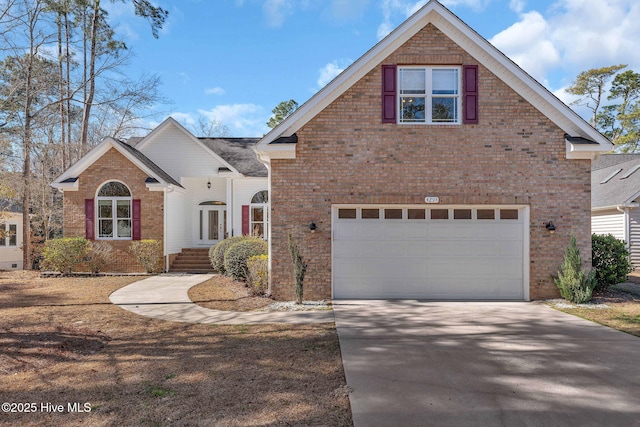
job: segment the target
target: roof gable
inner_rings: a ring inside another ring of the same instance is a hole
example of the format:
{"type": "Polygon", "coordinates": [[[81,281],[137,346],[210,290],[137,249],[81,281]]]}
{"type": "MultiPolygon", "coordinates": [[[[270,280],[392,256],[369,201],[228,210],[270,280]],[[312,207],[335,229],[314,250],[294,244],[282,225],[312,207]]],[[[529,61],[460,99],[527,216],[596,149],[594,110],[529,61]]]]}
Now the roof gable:
{"type": "Polygon", "coordinates": [[[135,148],[146,155],[173,175],[177,177],[192,176],[212,176],[221,167],[227,168],[236,174],[240,173],[234,165],[230,163],[196,137],[173,118],[169,117],[145,137],[136,144],[135,148]],[[176,144],[187,144],[182,146],[176,144]]]}
{"type": "Polygon", "coordinates": [[[164,187],[169,186],[182,187],[177,181],[142,153],[135,148],[123,142],[110,137],[107,137],[99,144],[57,178],[53,182],[51,185],[57,188],[70,190],[77,189],[78,185],[78,177],[88,168],[112,148],[116,150],[140,169],[154,179],[164,187]]]}
{"type": "Polygon", "coordinates": [[[430,0],[429,2],[345,70],[264,137],[259,143],[257,148],[262,157],[283,158],[295,158],[295,144],[275,144],[282,138],[291,136],[356,83],[421,30],[431,24],[472,56],[563,130],[572,137],[579,137],[595,142],[593,145],[575,144],[567,139],[567,158],[590,158],[596,153],[611,150],[612,146],[608,139],[602,135],[577,114],[491,44],[436,0],[430,0]]]}

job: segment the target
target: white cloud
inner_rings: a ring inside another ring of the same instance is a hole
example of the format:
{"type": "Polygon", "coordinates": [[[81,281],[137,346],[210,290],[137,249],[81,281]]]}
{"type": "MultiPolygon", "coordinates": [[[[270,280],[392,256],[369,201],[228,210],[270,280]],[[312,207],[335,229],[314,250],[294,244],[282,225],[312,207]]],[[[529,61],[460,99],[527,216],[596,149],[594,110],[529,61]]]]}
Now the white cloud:
{"type": "Polygon", "coordinates": [[[282,26],[287,16],[293,12],[293,4],[291,0],[266,0],[263,6],[263,10],[269,26],[275,28],[282,26]]]}
{"type": "Polygon", "coordinates": [[[525,0],[510,0],[510,6],[509,4],[510,9],[516,12],[517,13],[521,13],[524,9],[526,5],[526,4],[525,0]]]}
{"type": "Polygon", "coordinates": [[[317,82],[318,86],[321,88],[325,86],[345,69],[351,61],[341,60],[336,60],[332,62],[327,64],[319,70],[319,76],[317,82]]]}
{"type": "Polygon", "coordinates": [[[169,115],[184,126],[188,128],[196,124],[197,120],[197,118],[192,114],[190,113],[174,112],[169,115]]]}
{"type": "Polygon", "coordinates": [[[362,17],[371,0],[332,0],[326,9],[325,12],[333,22],[345,22],[362,17]]]}
{"type": "Polygon", "coordinates": [[[450,8],[458,6],[464,6],[469,7],[475,11],[481,11],[486,8],[486,6],[493,0],[441,0],[441,3],[447,7],[450,8]]]}
{"type": "Polygon", "coordinates": [[[545,81],[547,70],[561,64],[561,57],[553,41],[549,37],[551,30],[544,17],[534,10],[521,16],[521,20],[493,37],[490,42],[504,53],[526,71],[539,81],[545,81]]]}
{"type": "Polygon", "coordinates": [[[225,94],[225,90],[221,87],[212,87],[214,88],[209,88],[205,89],[205,94],[210,95],[221,95],[225,94]]]}
{"type": "MultiPolygon", "coordinates": [[[[588,69],[622,63],[627,63],[633,69],[640,69],[640,51],[636,47],[636,40],[640,39],[640,3],[636,0],[600,0],[596,2],[586,2],[582,0],[558,0],[549,11],[534,11],[521,13],[519,21],[493,37],[490,41],[535,78],[548,85],[549,76],[555,71],[561,71],[573,78],[580,72],[588,69]]],[[[569,85],[572,81],[558,81],[550,84],[555,87],[569,85]]],[[[510,5],[516,9],[521,6],[520,0],[510,0],[510,5]]]]}
{"type": "Polygon", "coordinates": [[[247,137],[256,136],[261,136],[269,130],[266,124],[270,115],[263,107],[255,104],[233,104],[229,105],[219,105],[209,110],[198,109],[198,113],[210,120],[215,120],[228,127],[230,130],[231,135],[247,137]]]}

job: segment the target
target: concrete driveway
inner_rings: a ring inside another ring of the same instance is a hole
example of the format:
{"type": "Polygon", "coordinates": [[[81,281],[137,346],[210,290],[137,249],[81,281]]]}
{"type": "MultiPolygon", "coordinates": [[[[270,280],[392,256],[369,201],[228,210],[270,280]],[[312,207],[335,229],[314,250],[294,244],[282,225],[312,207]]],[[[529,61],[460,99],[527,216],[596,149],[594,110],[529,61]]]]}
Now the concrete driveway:
{"type": "Polygon", "coordinates": [[[373,301],[334,301],[334,311],[347,382],[352,389],[350,397],[355,426],[640,426],[640,339],[554,310],[540,303],[373,301]]]}

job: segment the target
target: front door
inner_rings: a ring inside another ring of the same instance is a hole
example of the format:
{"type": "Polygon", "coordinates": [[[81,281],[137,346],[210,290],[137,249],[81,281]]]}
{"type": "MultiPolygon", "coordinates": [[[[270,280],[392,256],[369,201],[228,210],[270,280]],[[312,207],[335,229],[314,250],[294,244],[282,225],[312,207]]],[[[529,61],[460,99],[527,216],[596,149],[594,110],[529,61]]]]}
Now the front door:
{"type": "Polygon", "coordinates": [[[200,206],[199,217],[199,239],[201,244],[210,246],[224,239],[227,233],[226,226],[226,216],[227,218],[226,206],[200,206]]]}

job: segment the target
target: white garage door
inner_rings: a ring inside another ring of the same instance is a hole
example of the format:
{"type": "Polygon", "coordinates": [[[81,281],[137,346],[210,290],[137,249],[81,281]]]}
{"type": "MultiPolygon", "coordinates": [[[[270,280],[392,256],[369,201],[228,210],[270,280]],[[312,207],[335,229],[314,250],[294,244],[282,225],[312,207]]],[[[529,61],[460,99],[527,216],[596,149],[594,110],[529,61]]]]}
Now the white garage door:
{"type": "Polygon", "coordinates": [[[525,207],[459,206],[448,207],[440,206],[431,208],[406,206],[336,206],[333,210],[333,298],[388,299],[408,298],[415,299],[483,299],[516,300],[528,299],[528,287],[525,276],[525,217],[528,213],[525,207]]]}

